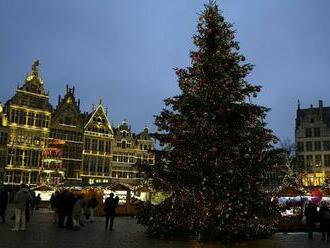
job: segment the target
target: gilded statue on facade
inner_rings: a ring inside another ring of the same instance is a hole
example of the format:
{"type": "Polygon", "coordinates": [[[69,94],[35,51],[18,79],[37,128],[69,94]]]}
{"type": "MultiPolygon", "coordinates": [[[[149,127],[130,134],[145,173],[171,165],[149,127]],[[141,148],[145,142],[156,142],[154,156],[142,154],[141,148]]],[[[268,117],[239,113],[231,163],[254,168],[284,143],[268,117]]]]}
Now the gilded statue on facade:
{"type": "Polygon", "coordinates": [[[40,64],[39,60],[34,60],[32,66],[32,71],[33,75],[38,76],[39,72],[39,68],[40,64]]]}

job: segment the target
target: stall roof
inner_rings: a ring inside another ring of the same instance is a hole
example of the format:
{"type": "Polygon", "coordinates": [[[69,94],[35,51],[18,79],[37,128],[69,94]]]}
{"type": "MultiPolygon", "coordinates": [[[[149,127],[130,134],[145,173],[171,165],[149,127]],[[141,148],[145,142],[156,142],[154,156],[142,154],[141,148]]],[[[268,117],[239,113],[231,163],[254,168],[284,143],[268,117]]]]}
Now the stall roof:
{"type": "Polygon", "coordinates": [[[279,196],[298,196],[305,195],[305,193],[302,189],[298,189],[292,186],[288,186],[284,188],[279,190],[280,191],[276,194],[279,196]]]}
{"type": "Polygon", "coordinates": [[[46,185],[41,185],[39,186],[38,186],[34,188],[31,189],[34,191],[54,191],[54,188],[50,186],[46,185]]]}
{"type": "Polygon", "coordinates": [[[85,188],[91,188],[91,189],[100,187],[106,189],[121,191],[129,191],[131,190],[130,187],[123,184],[117,183],[94,183],[96,184],[86,186],[85,188]]]}

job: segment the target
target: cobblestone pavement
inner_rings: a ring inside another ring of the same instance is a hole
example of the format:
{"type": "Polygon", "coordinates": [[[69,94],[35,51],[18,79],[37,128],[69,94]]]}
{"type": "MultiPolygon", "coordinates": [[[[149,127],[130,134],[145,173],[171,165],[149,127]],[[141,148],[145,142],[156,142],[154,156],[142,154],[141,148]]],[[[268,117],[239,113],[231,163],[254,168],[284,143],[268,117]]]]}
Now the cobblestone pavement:
{"type": "MultiPolygon", "coordinates": [[[[148,238],[144,233],[144,228],[136,223],[135,219],[128,217],[119,217],[115,220],[114,231],[104,232],[103,218],[96,218],[95,223],[86,223],[86,225],[78,230],[59,229],[56,225],[52,224],[51,217],[51,213],[45,209],[41,209],[33,215],[27,231],[23,232],[11,232],[13,221],[8,221],[6,224],[0,223],[0,247],[5,248],[9,247],[18,248],[22,247],[27,248],[36,248],[40,247],[47,248],[65,248],[101,248],[105,247],[114,248],[118,247],[123,248],[132,247],[151,248],[174,247],[172,248],[190,247],[194,248],[207,247],[229,247],[217,244],[205,244],[195,241],[184,241],[148,238]]],[[[254,241],[237,245],[230,247],[267,248],[288,248],[295,247],[299,248],[320,247],[330,247],[330,243],[325,242],[320,240],[320,234],[316,233],[313,241],[309,241],[305,233],[282,234],[278,233],[272,239],[265,240],[254,241]]]]}

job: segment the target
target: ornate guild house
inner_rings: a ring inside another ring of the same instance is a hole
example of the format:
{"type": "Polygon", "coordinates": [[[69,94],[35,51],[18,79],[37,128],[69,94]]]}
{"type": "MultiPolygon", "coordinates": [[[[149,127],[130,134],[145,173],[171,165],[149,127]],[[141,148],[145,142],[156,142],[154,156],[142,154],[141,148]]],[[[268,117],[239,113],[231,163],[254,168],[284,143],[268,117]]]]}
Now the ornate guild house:
{"type": "Polygon", "coordinates": [[[46,184],[58,185],[67,182],[81,182],[90,184],[101,183],[119,182],[133,185],[138,183],[141,177],[134,164],[143,162],[153,165],[155,160],[153,151],[154,143],[146,128],[139,134],[132,133],[131,128],[126,120],[115,129],[108,120],[108,112],[100,100],[98,106],[89,113],[82,113],[80,107],[80,100],[75,97],[75,88],[66,86],[64,97],[59,96],[57,105],[54,109],[49,102],[49,94],[45,91],[44,84],[39,71],[39,61],[35,61],[32,66],[32,70],[26,77],[22,86],[18,86],[15,94],[3,107],[0,102],[0,182],[11,185],[17,185],[24,183],[29,185],[46,184]]]}

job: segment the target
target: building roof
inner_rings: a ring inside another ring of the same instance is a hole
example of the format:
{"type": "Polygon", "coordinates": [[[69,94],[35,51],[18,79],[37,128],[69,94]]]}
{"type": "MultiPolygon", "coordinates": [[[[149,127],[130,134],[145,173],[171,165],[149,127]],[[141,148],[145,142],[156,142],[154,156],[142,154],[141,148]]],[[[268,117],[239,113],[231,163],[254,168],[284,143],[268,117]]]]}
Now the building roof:
{"type": "Polygon", "coordinates": [[[323,107],[322,101],[320,101],[319,107],[313,107],[312,104],[310,108],[302,109],[300,109],[300,106],[298,106],[296,118],[296,130],[300,126],[302,122],[312,122],[313,116],[321,117],[320,118],[330,129],[330,107],[323,107]]]}

